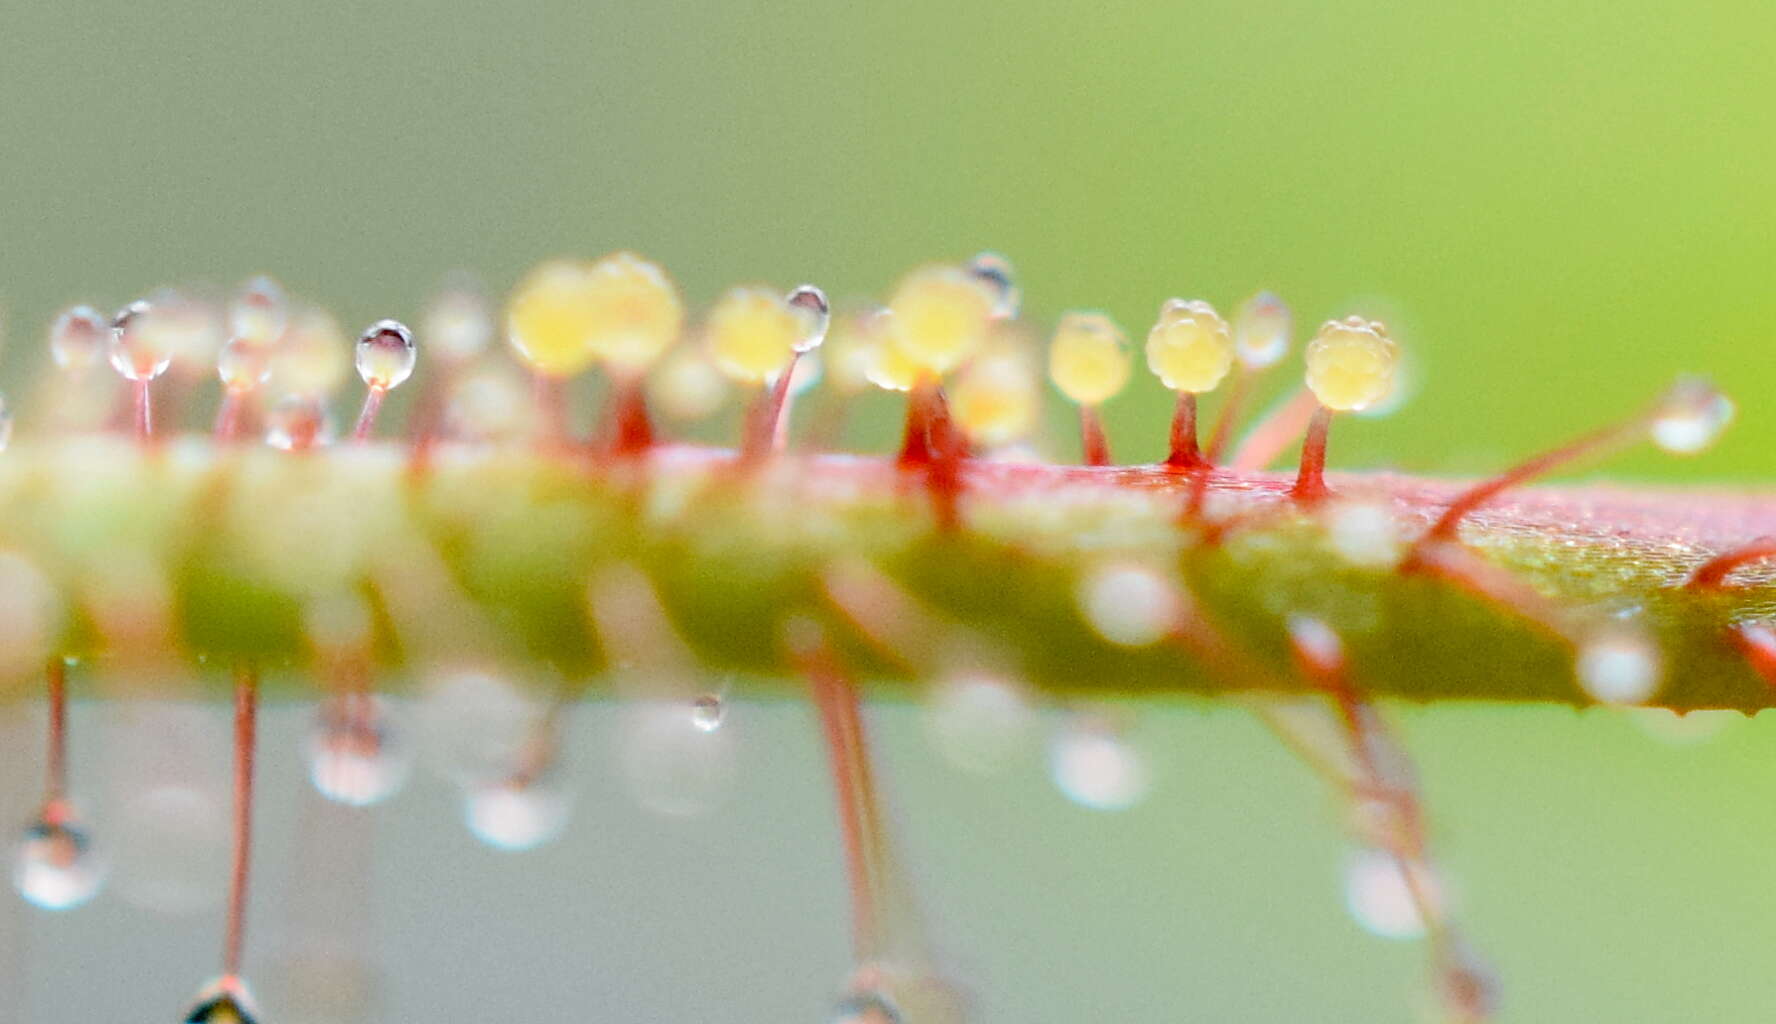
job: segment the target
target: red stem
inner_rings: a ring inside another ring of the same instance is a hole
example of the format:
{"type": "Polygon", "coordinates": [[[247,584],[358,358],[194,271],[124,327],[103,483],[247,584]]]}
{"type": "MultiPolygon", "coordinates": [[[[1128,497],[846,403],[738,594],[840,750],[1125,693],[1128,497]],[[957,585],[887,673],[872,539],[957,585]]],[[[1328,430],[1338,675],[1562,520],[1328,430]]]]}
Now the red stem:
{"type": "Polygon", "coordinates": [[[223,976],[237,979],[241,972],[250,863],[258,678],[256,670],[245,662],[237,664],[235,671],[233,860],[228,898],[227,927],[223,953],[223,976]]]}
{"type": "Polygon", "coordinates": [[[654,445],[654,433],[647,405],[644,380],[638,376],[614,378],[611,383],[607,445],[610,452],[618,456],[634,456],[645,452],[654,445]]]}
{"type": "Polygon", "coordinates": [[[152,439],[152,414],[150,390],[150,381],[143,379],[133,380],[134,416],[135,436],[138,442],[147,443],[152,439]]]}
{"type": "Polygon", "coordinates": [[[353,435],[354,442],[362,444],[368,441],[376,418],[387,392],[386,388],[371,386],[368,390],[353,435]]]}
{"type": "Polygon", "coordinates": [[[1107,466],[1112,463],[1107,439],[1096,406],[1080,405],[1079,410],[1083,463],[1089,466],[1107,466]]]}
{"type": "Polygon", "coordinates": [[[761,391],[748,413],[744,428],[740,453],[742,461],[749,462],[756,461],[768,453],[782,450],[786,438],[791,379],[802,354],[794,351],[789,362],[779,374],[773,383],[761,391]]]}
{"type": "Polygon", "coordinates": [[[1197,438],[1198,402],[1196,394],[1183,390],[1178,395],[1175,411],[1171,425],[1169,454],[1164,464],[1172,468],[1190,470],[1207,468],[1209,464],[1200,451],[1197,438]]]}
{"type": "Polygon", "coordinates": [[[1740,547],[1729,550],[1713,558],[1696,569],[1685,583],[1686,587],[1694,589],[1718,589],[1726,586],[1726,577],[1735,570],[1753,562],[1776,556],[1776,537],[1761,537],[1740,547]]]}
{"type": "Polygon", "coordinates": [[[1327,444],[1332,412],[1323,406],[1318,406],[1310,420],[1303,446],[1297,479],[1291,493],[1295,500],[1302,503],[1309,503],[1321,500],[1330,494],[1324,480],[1327,444]]]}
{"type": "Polygon", "coordinates": [[[1630,420],[1595,431],[1567,444],[1527,460],[1470,488],[1457,496],[1419,542],[1453,539],[1461,520],[1467,515],[1505,491],[1544,474],[1554,468],[1582,456],[1614,446],[1638,434],[1644,428],[1645,416],[1638,416],[1630,420]]]}
{"type": "Polygon", "coordinates": [[[46,759],[46,805],[53,808],[63,804],[67,797],[66,710],[66,663],[59,657],[54,657],[47,663],[48,739],[46,759]]]}

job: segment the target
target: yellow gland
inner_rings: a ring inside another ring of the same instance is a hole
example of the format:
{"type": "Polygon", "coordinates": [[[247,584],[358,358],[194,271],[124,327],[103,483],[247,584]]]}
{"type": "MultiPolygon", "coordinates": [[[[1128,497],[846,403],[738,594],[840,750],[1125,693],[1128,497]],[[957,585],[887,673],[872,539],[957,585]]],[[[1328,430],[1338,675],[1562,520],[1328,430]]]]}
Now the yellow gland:
{"type": "Polygon", "coordinates": [[[960,371],[949,389],[951,408],[957,422],[969,439],[979,444],[996,447],[1010,444],[1026,437],[1034,427],[1040,410],[1041,397],[1038,370],[1026,350],[1006,345],[980,355],[960,371]]]}
{"type": "MultiPolygon", "coordinates": [[[[909,392],[927,372],[921,365],[915,362],[889,337],[884,337],[881,342],[866,349],[868,358],[866,373],[869,382],[886,391],[909,392]]],[[[892,314],[881,317],[884,330],[892,323],[892,314]]]]}
{"type": "Polygon", "coordinates": [[[1168,389],[1198,394],[1214,390],[1231,370],[1235,352],[1231,332],[1226,322],[1206,301],[1171,299],[1165,303],[1145,343],[1148,367],[1168,389]]]}
{"type": "Polygon", "coordinates": [[[1124,333],[1105,313],[1066,313],[1058,325],[1049,349],[1049,375],[1056,387],[1069,399],[1081,405],[1096,406],[1117,394],[1126,384],[1130,376],[1131,362],[1124,333]]]}
{"type": "Polygon", "coordinates": [[[704,340],[713,363],[723,374],[740,383],[761,384],[773,379],[787,366],[797,348],[816,326],[814,313],[789,302],[780,292],[760,286],[733,287],[720,298],[710,312],[704,330],[704,340]]]}
{"type": "Polygon", "coordinates": [[[1392,389],[1398,358],[1398,346],[1388,337],[1383,323],[1352,316],[1324,323],[1305,349],[1306,383],[1322,406],[1337,411],[1355,411],[1365,409],[1387,397],[1392,389]]]}
{"type": "Polygon", "coordinates": [[[885,342],[886,312],[879,306],[845,310],[835,317],[823,348],[830,385],[841,395],[857,394],[871,384],[870,371],[877,358],[877,349],[885,342]]]}
{"type": "Polygon", "coordinates": [[[900,350],[901,357],[920,373],[943,375],[957,368],[976,352],[988,336],[1000,299],[992,283],[964,268],[944,265],[918,268],[901,281],[890,302],[889,343],[900,350]]]}
{"type": "Polygon", "coordinates": [[[342,383],[351,364],[351,344],[337,320],[327,312],[313,308],[300,311],[292,319],[282,337],[271,350],[269,390],[275,394],[317,396],[329,394],[342,383]]]}
{"type": "Polygon", "coordinates": [[[678,337],[683,323],[683,306],[675,287],[658,266],[632,253],[618,252],[589,265],[561,260],[540,266],[522,282],[509,301],[506,319],[510,341],[521,360],[536,373],[559,378],[574,376],[601,359],[617,374],[636,375],[650,367],[678,337]]]}

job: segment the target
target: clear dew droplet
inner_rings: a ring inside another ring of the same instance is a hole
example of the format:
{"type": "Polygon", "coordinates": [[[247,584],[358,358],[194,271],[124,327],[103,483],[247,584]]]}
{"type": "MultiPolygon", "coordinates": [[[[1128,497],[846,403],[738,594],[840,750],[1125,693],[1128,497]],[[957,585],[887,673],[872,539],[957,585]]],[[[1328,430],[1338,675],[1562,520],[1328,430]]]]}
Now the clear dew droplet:
{"type": "Polygon", "coordinates": [[[1735,409],[1734,403],[1704,378],[1686,377],[1680,379],[1667,394],[1650,427],[1650,433],[1654,443],[1667,452],[1683,455],[1700,453],[1713,445],[1734,417],[1735,409]]]}
{"type": "Polygon", "coordinates": [[[97,365],[108,356],[113,331],[110,321],[90,306],[80,305],[71,308],[60,314],[50,329],[49,346],[52,359],[60,369],[73,373],[81,373],[97,365]]]}
{"type": "Polygon", "coordinates": [[[230,391],[245,392],[258,388],[270,377],[272,364],[267,348],[237,337],[224,344],[217,356],[217,374],[223,386],[230,391]]]}
{"type": "Polygon", "coordinates": [[[1291,310],[1280,297],[1269,291],[1263,291],[1248,299],[1237,311],[1233,327],[1236,352],[1241,362],[1250,369],[1261,369],[1279,362],[1288,351],[1292,326],[1291,310]]]}
{"type": "Polygon", "coordinates": [[[1355,921],[1367,931],[1379,937],[1398,940],[1416,939],[1424,935],[1426,926],[1414,895],[1414,882],[1434,910],[1441,901],[1440,888],[1427,866],[1417,863],[1412,866],[1413,882],[1409,883],[1407,874],[1400,859],[1384,850],[1364,849],[1353,854],[1346,863],[1344,881],[1346,906],[1355,921]]]}
{"type": "Polygon", "coordinates": [[[470,831],[483,842],[496,849],[514,852],[530,850],[549,842],[561,833],[569,820],[572,802],[569,793],[551,778],[542,777],[528,780],[508,779],[471,786],[465,796],[465,821],[470,831]]]}
{"type": "Polygon", "coordinates": [[[122,309],[113,320],[109,359],[114,369],[127,380],[140,382],[153,380],[165,372],[171,361],[171,352],[161,341],[151,324],[152,308],[146,301],[139,300],[122,309]]]}
{"type": "Polygon", "coordinates": [[[1013,266],[1007,258],[997,252],[985,251],[976,255],[969,264],[968,269],[971,275],[987,284],[993,296],[992,315],[999,319],[1009,319],[1018,315],[1022,295],[1016,281],[1013,266]]]}
{"type": "Polygon", "coordinates": [[[706,733],[713,732],[720,728],[725,717],[725,703],[720,695],[711,693],[699,696],[693,701],[691,713],[692,724],[699,730],[706,733]]]}
{"type": "Polygon", "coordinates": [[[384,319],[376,322],[366,329],[357,341],[355,351],[355,366],[368,388],[391,391],[410,377],[416,365],[417,351],[411,332],[404,324],[392,319],[384,319]]]}
{"type": "Polygon", "coordinates": [[[20,897],[40,908],[55,911],[71,909],[92,900],[102,886],[105,875],[104,867],[87,833],[74,822],[56,820],[47,813],[26,829],[15,853],[13,880],[20,897]]]}
{"type": "Polygon", "coordinates": [[[1049,750],[1051,778],[1062,793],[1079,805],[1097,810],[1116,811],[1132,807],[1145,795],[1150,781],[1147,766],[1139,753],[1114,725],[1092,715],[1074,715],[1053,737],[1049,750]]]}
{"type": "Polygon", "coordinates": [[[831,322],[830,304],[823,290],[813,284],[801,284],[786,295],[786,302],[791,306],[807,312],[810,322],[808,331],[792,346],[797,353],[806,353],[820,347],[825,341],[831,322]]]}
{"type": "Polygon", "coordinates": [[[317,397],[305,395],[290,395],[280,400],[265,412],[266,443],[273,448],[286,451],[322,446],[332,442],[336,428],[324,401],[317,397]]]}
{"type": "Polygon", "coordinates": [[[399,791],[410,774],[413,756],[387,704],[377,696],[361,695],[336,695],[322,703],[305,744],[310,778],[317,791],[331,801],[364,808],[387,799],[399,791]]]}

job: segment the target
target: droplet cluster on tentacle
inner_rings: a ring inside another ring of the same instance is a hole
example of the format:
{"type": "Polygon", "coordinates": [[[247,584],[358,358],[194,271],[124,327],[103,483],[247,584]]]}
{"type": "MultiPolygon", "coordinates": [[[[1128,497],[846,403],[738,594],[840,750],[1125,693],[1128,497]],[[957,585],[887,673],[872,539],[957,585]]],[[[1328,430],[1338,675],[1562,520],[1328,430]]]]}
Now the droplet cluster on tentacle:
{"type": "MultiPolygon", "coordinates": [[[[1488,1019],[1491,988],[1452,925],[1432,868],[1409,769],[1384,728],[1373,698],[1454,696],[1750,709],[1774,702],[1776,627],[1763,622],[1761,561],[1776,553],[1776,518],[1759,499],[1518,488],[1554,468],[1645,438],[1679,455],[1703,451],[1732,418],[1732,403],[1704,382],[1686,378],[1640,413],[1473,485],[1325,472],[1333,418],[1390,402],[1400,353],[1386,326],[1358,315],[1325,321],[1305,341],[1302,386],[1241,436],[1241,414],[1293,345],[1290,309],[1266,292],[1225,318],[1204,299],[1167,298],[1144,339],[1145,365],[1177,401],[1155,465],[1117,466],[1099,413],[1134,375],[1128,333],[1104,312],[1068,311],[1039,345],[1009,262],[995,254],[914,269],[878,304],[831,303],[819,287],[736,286],[694,318],[663,268],[628,252],[544,264],[517,285],[500,316],[472,283],[455,278],[416,322],[375,321],[351,344],[334,319],[257,277],[224,303],[167,288],[108,316],[75,306],[51,325],[44,383],[19,412],[1,403],[0,485],[0,672],[47,679],[53,714],[48,794],[18,853],[17,888],[39,907],[72,908],[98,891],[104,868],[63,784],[67,657],[160,679],[184,657],[236,666],[239,886],[250,841],[251,716],[261,679],[294,664],[319,681],[323,698],[306,751],[317,791],[359,807],[397,794],[413,747],[381,684],[417,680],[429,731],[447,738],[469,829],[496,848],[522,850],[550,840],[571,812],[559,751],[562,718],[586,687],[605,686],[640,706],[625,763],[638,799],[666,814],[692,813],[718,796],[733,730],[723,727],[728,687],[707,680],[736,669],[806,685],[826,740],[853,891],[856,972],[839,1013],[847,1019],[896,1021],[907,1006],[955,1007],[897,905],[908,899],[876,803],[855,679],[891,676],[925,684],[935,747],[973,771],[1000,767],[1044,696],[1071,706],[1049,749],[1056,786],[1083,806],[1114,810],[1142,798],[1147,769],[1108,696],[1153,691],[1207,692],[1245,699],[1348,800],[1360,850],[1349,878],[1353,912],[1378,934],[1425,936],[1450,1020],[1488,1019]],[[833,453],[857,394],[870,386],[906,396],[899,451],[876,456],[833,453]],[[1045,381],[1077,410],[1081,466],[1040,460],[1045,381]],[[733,410],[739,422],[731,449],[687,445],[670,434],[733,410]],[[349,444],[335,443],[334,395],[355,365],[364,392],[349,444]],[[218,411],[208,431],[181,431],[210,379],[218,411]],[[398,438],[384,401],[412,377],[416,392],[398,438]],[[1293,475],[1263,469],[1299,442],[1293,475]],[[1201,402],[1221,390],[1219,415],[1203,430],[1201,402]],[[585,410],[586,377],[601,383],[596,410],[585,410]]],[[[222,975],[190,1019],[247,1018],[236,909],[222,975]]]]}

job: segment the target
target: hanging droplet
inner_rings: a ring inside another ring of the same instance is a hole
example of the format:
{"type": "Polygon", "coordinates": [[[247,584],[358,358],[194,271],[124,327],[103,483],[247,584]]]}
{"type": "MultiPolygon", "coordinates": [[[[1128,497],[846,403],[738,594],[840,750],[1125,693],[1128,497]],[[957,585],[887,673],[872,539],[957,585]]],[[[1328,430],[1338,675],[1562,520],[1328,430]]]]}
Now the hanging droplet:
{"type": "Polygon", "coordinates": [[[367,386],[373,390],[387,391],[396,388],[410,377],[416,365],[417,351],[411,332],[404,324],[392,319],[383,319],[376,322],[364,331],[356,343],[355,362],[357,370],[367,386]]]}
{"type": "Polygon", "coordinates": [[[802,284],[787,294],[786,301],[790,306],[805,313],[808,323],[800,339],[792,346],[797,353],[806,353],[820,347],[825,341],[831,322],[830,304],[823,290],[813,284],[802,284]]]}
{"type": "Polygon", "coordinates": [[[693,701],[691,715],[693,724],[704,733],[713,732],[722,726],[725,715],[725,703],[719,694],[710,693],[699,696],[693,701]]]}
{"type": "Polygon", "coordinates": [[[269,276],[260,275],[249,280],[229,303],[228,322],[231,337],[241,338],[254,345],[267,346],[275,342],[283,335],[289,319],[289,303],[283,288],[269,276]]]}
{"type": "Polygon", "coordinates": [[[483,842],[497,849],[516,852],[533,849],[557,837],[566,826],[571,810],[571,797],[556,782],[546,779],[508,779],[471,787],[465,797],[465,821],[471,832],[483,842]]]}
{"type": "Polygon", "coordinates": [[[1279,362],[1288,351],[1292,324],[1291,310],[1280,297],[1265,290],[1247,300],[1238,310],[1233,327],[1235,347],[1240,361],[1249,369],[1263,369],[1279,362]]]}
{"type": "Polygon", "coordinates": [[[993,297],[992,315],[999,319],[1009,319],[1018,315],[1021,298],[1021,294],[1016,282],[1013,266],[1007,258],[997,252],[983,251],[975,256],[968,266],[969,273],[987,285],[993,297]]]}
{"type": "Polygon", "coordinates": [[[946,679],[933,688],[926,710],[926,724],[932,743],[947,760],[961,769],[981,774],[992,774],[1003,770],[1022,753],[1031,738],[1036,716],[1021,690],[1011,682],[988,674],[969,674],[946,679]]]}
{"type": "Polygon", "coordinates": [[[1425,932],[1426,925],[1415,895],[1415,887],[1435,913],[1442,901],[1441,890],[1429,868],[1420,862],[1412,862],[1410,881],[1400,858],[1386,851],[1365,848],[1352,855],[1345,867],[1345,897],[1348,910],[1361,927],[1379,937],[1400,940],[1420,938],[1425,932]]]}
{"type": "Polygon", "coordinates": [[[479,355],[487,349],[494,331],[492,314],[484,295],[475,282],[466,275],[453,275],[427,309],[422,326],[430,351],[447,363],[463,363],[479,355]]]}
{"type": "Polygon", "coordinates": [[[1581,645],[1576,658],[1575,669],[1580,685],[1594,699],[1607,704],[1640,704],[1651,698],[1657,690],[1661,680],[1661,662],[1657,648],[1636,631],[1612,628],[1581,645]]]}
{"type": "Polygon", "coordinates": [[[1734,417],[1735,409],[1734,403],[1705,379],[1697,377],[1685,377],[1680,379],[1667,394],[1651,424],[1650,431],[1653,441],[1662,449],[1673,454],[1688,455],[1702,452],[1714,443],[1734,417]]]}
{"type": "Polygon", "coordinates": [[[831,1020],[832,1024],[901,1024],[902,1018],[898,1009],[886,994],[871,989],[848,994],[836,1004],[831,1020]]]}
{"type": "Polygon", "coordinates": [[[3,395],[0,395],[0,451],[4,451],[8,446],[12,437],[14,423],[14,419],[11,408],[6,401],[3,395]]]}
{"type": "Polygon", "coordinates": [[[1141,756],[1114,725],[1095,716],[1076,715],[1055,734],[1050,747],[1050,770],[1053,781],[1065,795],[1080,805],[1097,810],[1122,810],[1131,807],[1145,795],[1149,782],[1147,768],[1141,756]]]}
{"type": "Polygon", "coordinates": [[[363,808],[382,801],[399,791],[409,776],[413,758],[384,700],[368,694],[344,694],[331,697],[320,706],[305,745],[310,777],[317,791],[332,801],[363,808]]]}
{"type": "Polygon", "coordinates": [[[161,342],[151,324],[152,308],[147,302],[138,300],[121,310],[114,319],[108,358],[114,369],[127,380],[140,382],[153,380],[165,372],[171,362],[171,352],[161,342]]]}
{"type": "Polygon", "coordinates": [[[103,863],[94,850],[89,835],[76,824],[46,812],[37,822],[28,827],[16,851],[13,878],[16,890],[27,902],[46,910],[67,910],[88,902],[101,888],[105,875],[103,863]]]}
{"type": "Polygon", "coordinates": [[[726,795],[735,777],[734,737],[725,731],[705,728],[695,714],[687,717],[682,704],[651,701],[632,705],[623,716],[618,751],[625,781],[633,798],[648,811],[671,817],[690,817],[711,810],[726,795]]]}
{"type": "Polygon", "coordinates": [[[311,448],[331,443],[335,433],[335,426],[324,402],[319,398],[306,395],[294,394],[281,399],[265,413],[266,443],[274,448],[286,451],[311,448]]]}
{"type": "Polygon", "coordinates": [[[90,306],[80,305],[64,311],[52,325],[49,336],[49,347],[53,360],[60,369],[75,374],[83,373],[107,358],[113,333],[110,321],[90,306]]]}
{"type": "Polygon", "coordinates": [[[243,982],[235,978],[224,978],[211,983],[200,993],[197,1003],[185,1020],[185,1024],[255,1024],[257,1011],[250,993],[243,982]]]}

